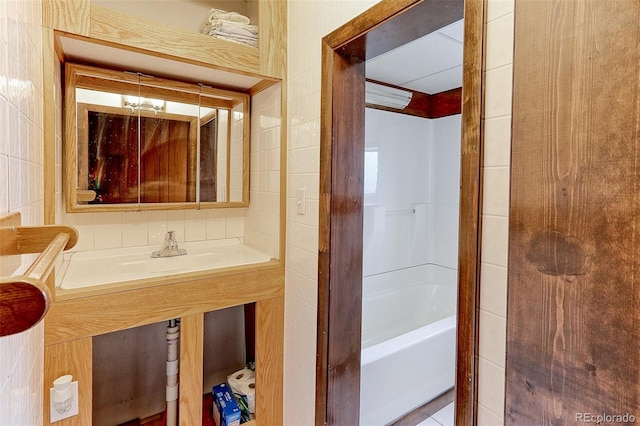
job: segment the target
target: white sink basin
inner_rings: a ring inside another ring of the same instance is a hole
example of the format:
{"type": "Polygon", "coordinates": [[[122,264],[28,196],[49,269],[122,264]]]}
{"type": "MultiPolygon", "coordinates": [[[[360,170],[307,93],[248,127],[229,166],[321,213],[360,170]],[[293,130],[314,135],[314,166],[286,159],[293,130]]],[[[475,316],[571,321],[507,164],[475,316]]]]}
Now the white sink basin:
{"type": "Polygon", "coordinates": [[[270,257],[258,251],[241,244],[238,239],[216,240],[180,243],[179,248],[188,250],[186,255],[172,257],[152,258],[151,254],[159,245],[79,252],[64,254],[62,266],[57,274],[58,282],[58,288],[70,289],[171,275],[265,262],[269,261],[270,257]]]}

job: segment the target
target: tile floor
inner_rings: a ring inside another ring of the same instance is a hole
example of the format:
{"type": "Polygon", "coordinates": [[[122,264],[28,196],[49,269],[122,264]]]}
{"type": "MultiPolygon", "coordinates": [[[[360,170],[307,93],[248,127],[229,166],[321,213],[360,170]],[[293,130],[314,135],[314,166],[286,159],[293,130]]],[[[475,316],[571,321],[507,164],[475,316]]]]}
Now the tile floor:
{"type": "Polygon", "coordinates": [[[454,403],[452,403],[437,412],[431,417],[418,424],[417,426],[454,426],[454,403]]]}

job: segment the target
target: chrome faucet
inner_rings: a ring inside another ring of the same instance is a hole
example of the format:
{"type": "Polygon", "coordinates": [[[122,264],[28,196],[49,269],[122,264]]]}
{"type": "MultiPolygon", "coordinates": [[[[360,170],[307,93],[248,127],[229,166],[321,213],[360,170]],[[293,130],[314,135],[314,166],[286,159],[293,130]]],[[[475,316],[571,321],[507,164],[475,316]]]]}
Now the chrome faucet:
{"type": "Polygon", "coordinates": [[[178,244],[175,238],[175,231],[168,231],[165,236],[165,238],[162,247],[157,251],[153,251],[151,255],[152,258],[169,257],[178,256],[187,254],[186,250],[178,248],[178,244]]]}

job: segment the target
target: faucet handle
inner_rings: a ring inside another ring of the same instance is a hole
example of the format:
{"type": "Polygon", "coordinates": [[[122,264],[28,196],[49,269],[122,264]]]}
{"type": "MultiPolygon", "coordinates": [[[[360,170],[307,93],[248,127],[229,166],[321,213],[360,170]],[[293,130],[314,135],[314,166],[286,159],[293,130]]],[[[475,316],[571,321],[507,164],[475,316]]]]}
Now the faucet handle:
{"type": "Polygon", "coordinates": [[[175,237],[175,230],[169,230],[165,235],[164,242],[162,246],[159,250],[152,252],[151,257],[157,258],[160,257],[169,257],[183,255],[187,253],[186,250],[178,248],[178,243],[175,237]]]}

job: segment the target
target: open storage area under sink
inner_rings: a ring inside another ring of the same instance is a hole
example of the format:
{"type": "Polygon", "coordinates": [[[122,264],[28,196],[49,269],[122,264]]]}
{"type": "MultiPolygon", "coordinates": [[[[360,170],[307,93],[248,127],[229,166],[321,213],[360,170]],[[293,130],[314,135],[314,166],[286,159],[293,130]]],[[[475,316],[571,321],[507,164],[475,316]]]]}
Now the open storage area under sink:
{"type": "MultiPolygon", "coordinates": [[[[93,385],[92,400],[93,426],[121,424],[131,425],[153,423],[152,419],[162,420],[165,414],[167,358],[168,345],[167,334],[169,323],[165,321],[93,337],[93,367],[92,371],[93,385]]],[[[205,313],[203,333],[203,396],[210,394],[212,386],[226,380],[228,375],[243,367],[246,362],[246,345],[252,346],[255,342],[246,340],[255,338],[252,333],[245,334],[245,314],[243,305],[205,313]]],[[[211,407],[203,398],[202,424],[212,424],[211,407]]],[[[179,336],[179,345],[187,344],[179,336]]],[[[190,386],[178,380],[178,386],[190,386]]],[[[178,358],[178,372],[182,363],[178,358]]]]}

